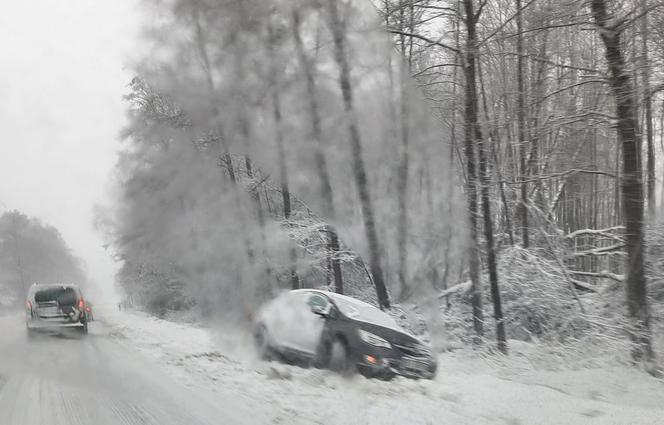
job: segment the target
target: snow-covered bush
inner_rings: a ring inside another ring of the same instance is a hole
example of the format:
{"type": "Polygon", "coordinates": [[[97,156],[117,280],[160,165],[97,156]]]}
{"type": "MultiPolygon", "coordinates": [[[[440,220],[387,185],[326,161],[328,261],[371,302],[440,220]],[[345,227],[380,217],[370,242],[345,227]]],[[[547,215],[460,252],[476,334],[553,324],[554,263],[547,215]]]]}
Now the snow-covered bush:
{"type": "MultiPolygon", "coordinates": [[[[577,289],[573,287],[565,273],[555,261],[534,250],[527,250],[517,247],[512,247],[502,252],[499,258],[498,269],[500,279],[500,287],[506,324],[512,338],[527,340],[533,337],[554,340],[564,341],[570,338],[578,338],[588,330],[588,323],[582,318],[577,289]]],[[[490,294],[485,284],[487,294],[486,299],[490,301],[490,294]]]]}

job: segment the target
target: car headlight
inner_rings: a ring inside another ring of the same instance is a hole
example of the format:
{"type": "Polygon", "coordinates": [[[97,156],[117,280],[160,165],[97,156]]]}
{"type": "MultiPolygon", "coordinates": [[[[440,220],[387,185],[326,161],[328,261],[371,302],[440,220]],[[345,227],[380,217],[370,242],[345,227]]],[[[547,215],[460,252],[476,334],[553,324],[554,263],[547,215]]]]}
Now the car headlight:
{"type": "Polygon", "coordinates": [[[358,334],[361,340],[369,344],[374,346],[388,348],[392,348],[391,344],[383,338],[372,333],[359,329],[358,334]]]}

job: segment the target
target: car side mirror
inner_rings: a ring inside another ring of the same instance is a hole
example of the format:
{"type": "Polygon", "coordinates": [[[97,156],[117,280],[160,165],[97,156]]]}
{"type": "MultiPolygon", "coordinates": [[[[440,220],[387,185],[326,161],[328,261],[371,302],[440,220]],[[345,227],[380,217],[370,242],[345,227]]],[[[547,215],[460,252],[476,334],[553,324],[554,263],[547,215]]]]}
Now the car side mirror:
{"type": "Polygon", "coordinates": [[[311,312],[322,317],[327,318],[329,315],[330,311],[329,307],[316,304],[311,306],[311,312]]]}

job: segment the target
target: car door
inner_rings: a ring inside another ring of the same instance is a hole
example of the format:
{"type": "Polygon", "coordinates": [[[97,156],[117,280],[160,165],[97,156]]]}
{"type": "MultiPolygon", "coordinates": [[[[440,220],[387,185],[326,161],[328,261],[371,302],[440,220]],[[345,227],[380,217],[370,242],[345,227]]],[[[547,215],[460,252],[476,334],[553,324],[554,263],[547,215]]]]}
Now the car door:
{"type": "Polygon", "coordinates": [[[293,302],[291,293],[284,293],[264,306],[261,311],[259,317],[259,321],[268,328],[271,341],[272,344],[279,347],[290,347],[291,345],[289,336],[293,333],[293,326],[294,319],[292,311],[293,302]]]}
{"type": "Polygon", "coordinates": [[[297,351],[309,356],[314,356],[321,336],[325,321],[321,316],[312,312],[312,306],[315,304],[324,309],[331,304],[327,298],[312,291],[296,291],[284,294],[276,299],[263,311],[261,320],[268,326],[273,344],[280,347],[297,351]]]}
{"type": "Polygon", "coordinates": [[[304,338],[300,335],[302,328],[301,324],[307,321],[311,314],[306,303],[306,294],[298,291],[283,294],[279,297],[264,310],[262,319],[268,326],[272,341],[276,345],[283,348],[291,350],[303,351],[303,346],[302,342],[304,338]]]}
{"type": "Polygon", "coordinates": [[[313,291],[303,291],[297,293],[298,317],[296,332],[292,336],[292,341],[294,348],[313,357],[316,353],[325,324],[325,318],[320,314],[313,313],[313,309],[319,312],[327,312],[331,307],[330,300],[323,294],[313,291]]]}

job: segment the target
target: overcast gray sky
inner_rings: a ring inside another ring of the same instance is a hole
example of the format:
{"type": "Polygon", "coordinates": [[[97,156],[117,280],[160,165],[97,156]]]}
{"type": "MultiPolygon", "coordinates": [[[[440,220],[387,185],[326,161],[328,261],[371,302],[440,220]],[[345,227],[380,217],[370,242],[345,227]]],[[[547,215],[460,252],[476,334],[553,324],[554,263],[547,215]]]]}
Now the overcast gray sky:
{"type": "Polygon", "coordinates": [[[119,145],[118,134],[125,121],[122,97],[132,76],[128,63],[138,44],[139,9],[135,0],[25,0],[1,2],[0,23],[0,210],[16,209],[56,226],[75,253],[86,261],[91,278],[107,287],[111,285],[114,266],[108,253],[101,247],[102,239],[92,228],[92,206],[108,198],[109,174],[115,162],[119,145]]]}

